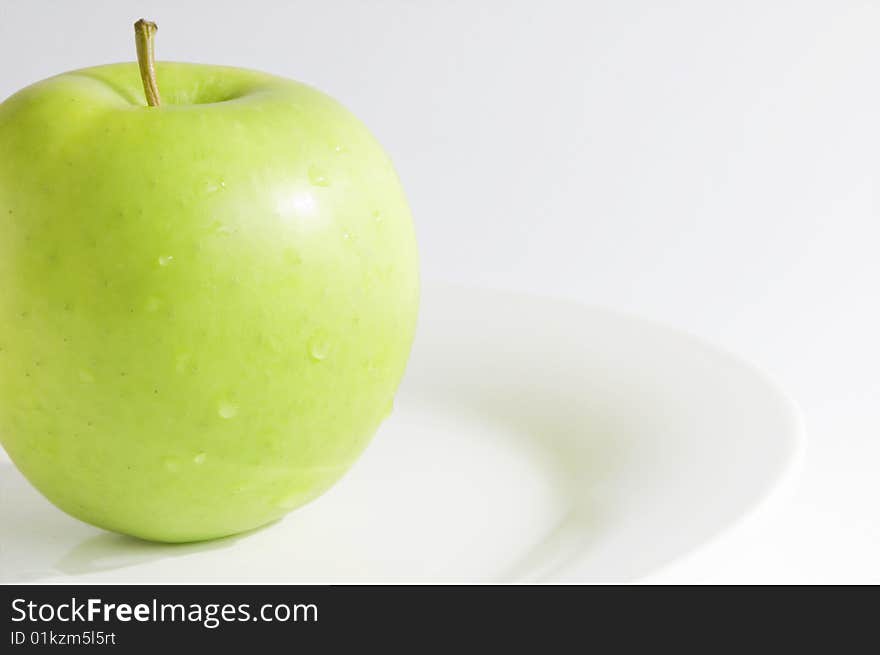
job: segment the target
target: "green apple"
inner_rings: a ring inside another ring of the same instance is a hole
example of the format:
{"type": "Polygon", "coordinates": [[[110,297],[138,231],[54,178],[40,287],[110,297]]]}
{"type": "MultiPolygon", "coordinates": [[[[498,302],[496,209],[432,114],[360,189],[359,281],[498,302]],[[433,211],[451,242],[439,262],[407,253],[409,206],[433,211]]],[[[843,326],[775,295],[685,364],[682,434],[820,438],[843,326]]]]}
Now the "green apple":
{"type": "Polygon", "coordinates": [[[0,106],[0,440],[16,466],[55,506],[95,526],[152,540],[178,542],[209,539],[249,530],[275,520],[326,491],[351,466],[389,412],[409,355],[418,309],[418,261],[413,225],[405,196],[388,156],[360,121],[329,97],[305,85],[259,72],[225,67],[160,62],[142,59],[140,64],[100,66],[59,75],[19,91],[0,106]],[[162,95],[160,106],[146,104],[141,73],[150,98],[150,85],[162,95]]]}

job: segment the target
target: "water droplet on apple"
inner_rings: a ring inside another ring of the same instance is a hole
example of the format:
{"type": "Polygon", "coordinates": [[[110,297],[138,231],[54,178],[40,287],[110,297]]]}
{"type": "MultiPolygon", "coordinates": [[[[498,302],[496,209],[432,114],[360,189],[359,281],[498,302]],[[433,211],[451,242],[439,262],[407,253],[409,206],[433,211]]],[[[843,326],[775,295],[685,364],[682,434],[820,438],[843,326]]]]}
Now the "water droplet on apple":
{"type": "Polygon", "coordinates": [[[209,193],[215,193],[224,189],[225,189],[226,185],[225,181],[223,179],[213,182],[209,182],[206,186],[206,191],[209,193]]]}
{"type": "Polygon", "coordinates": [[[300,506],[303,502],[305,494],[301,492],[297,492],[283,496],[276,501],[276,506],[282,509],[291,510],[300,506]]]}
{"type": "Polygon", "coordinates": [[[193,459],[193,463],[197,465],[202,465],[206,461],[207,457],[206,453],[202,452],[196,454],[193,459]]]}
{"type": "Polygon", "coordinates": [[[375,210],[372,214],[373,220],[377,223],[381,223],[383,219],[383,215],[382,214],[379,210],[375,210]]]}
{"type": "Polygon", "coordinates": [[[330,180],[322,170],[315,166],[311,166],[308,171],[308,176],[310,183],[314,186],[326,187],[330,185],[330,180]]]}
{"type": "Polygon", "coordinates": [[[157,312],[161,305],[161,300],[155,297],[150,297],[147,301],[145,306],[147,311],[152,313],[157,312]]]}
{"type": "Polygon", "coordinates": [[[284,250],[283,256],[286,263],[292,266],[296,266],[302,263],[302,258],[296,250],[292,248],[288,248],[284,250]]]}
{"type": "Polygon", "coordinates": [[[166,470],[171,473],[175,473],[179,471],[180,467],[180,463],[176,458],[172,457],[167,457],[163,459],[163,465],[166,470]]]}
{"type": "Polygon", "coordinates": [[[177,373],[181,374],[185,373],[191,369],[190,362],[192,358],[191,353],[180,353],[176,358],[176,369],[177,373]]]}
{"type": "Polygon", "coordinates": [[[334,152],[338,154],[342,154],[346,152],[347,151],[346,147],[340,144],[334,147],[334,152]]]}
{"type": "Polygon", "coordinates": [[[365,288],[368,291],[372,291],[375,289],[379,275],[375,269],[371,268],[366,271],[365,288]]]}
{"type": "MultiPolygon", "coordinates": [[[[283,350],[282,344],[275,335],[271,334],[266,334],[265,341],[271,351],[272,352],[277,354],[282,352],[283,350]]],[[[266,371],[266,376],[269,377],[270,373],[266,371]]]]}
{"type": "Polygon", "coordinates": [[[238,413],[238,407],[234,404],[230,402],[221,402],[218,408],[218,414],[221,418],[226,419],[231,419],[235,417],[238,413]]]}
{"type": "Polygon", "coordinates": [[[347,231],[344,231],[342,236],[344,241],[345,240],[347,241],[351,239],[351,233],[347,231]]]}
{"type": "Polygon", "coordinates": [[[331,345],[327,336],[323,331],[319,331],[312,336],[308,343],[308,349],[310,357],[315,361],[323,361],[328,357],[331,345]]]}
{"type": "Polygon", "coordinates": [[[163,255],[158,258],[158,262],[161,267],[165,267],[172,263],[173,259],[174,259],[173,255],[163,255]]]}
{"type": "Polygon", "coordinates": [[[228,226],[219,221],[215,221],[213,224],[213,229],[214,233],[220,236],[228,236],[233,234],[234,230],[228,226]]]}
{"type": "Polygon", "coordinates": [[[94,383],[94,376],[89,371],[83,370],[79,370],[79,376],[80,380],[84,383],[94,383]]]}

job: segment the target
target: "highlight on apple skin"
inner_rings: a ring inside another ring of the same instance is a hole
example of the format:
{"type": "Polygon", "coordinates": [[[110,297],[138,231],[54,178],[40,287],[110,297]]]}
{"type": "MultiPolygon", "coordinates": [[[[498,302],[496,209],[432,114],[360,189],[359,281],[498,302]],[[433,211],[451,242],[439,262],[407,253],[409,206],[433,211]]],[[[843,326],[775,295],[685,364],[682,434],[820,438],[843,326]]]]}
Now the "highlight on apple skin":
{"type": "Polygon", "coordinates": [[[158,62],[153,71],[162,103],[148,107],[138,63],[114,64],[70,72],[34,84],[0,103],[0,441],[17,467],[50,501],[73,516],[103,528],[151,540],[181,542],[221,537],[265,525],[316,497],[340,478],[360,454],[390,410],[413,342],[419,298],[417,247],[409,208],[390,159],[362,123],[334,100],[308,86],[255,71],[204,65],[158,62]]]}

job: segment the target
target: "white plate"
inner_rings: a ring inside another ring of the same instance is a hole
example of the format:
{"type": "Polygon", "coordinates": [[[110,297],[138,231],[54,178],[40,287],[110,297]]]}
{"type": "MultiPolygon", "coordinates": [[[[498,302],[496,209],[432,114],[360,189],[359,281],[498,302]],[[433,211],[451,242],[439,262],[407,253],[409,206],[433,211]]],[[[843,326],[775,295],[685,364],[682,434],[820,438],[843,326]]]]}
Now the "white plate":
{"type": "Polygon", "coordinates": [[[39,496],[5,458],[0,463],[0,581],[142,583],[251,582],[255,583],[628,581],[640,578],[696,548],[757,506],[793,466],[803,438],[797,409],[775,385],[753,367],[689,335],[639,319],[559,301],[496,292],[430,288],[425,291],[418,338],[396,411],[346,478],[323,497],[273,525],[250,534],[203,544],[170,546],[147,543],[94,529],[62,514],[39,496]]]}

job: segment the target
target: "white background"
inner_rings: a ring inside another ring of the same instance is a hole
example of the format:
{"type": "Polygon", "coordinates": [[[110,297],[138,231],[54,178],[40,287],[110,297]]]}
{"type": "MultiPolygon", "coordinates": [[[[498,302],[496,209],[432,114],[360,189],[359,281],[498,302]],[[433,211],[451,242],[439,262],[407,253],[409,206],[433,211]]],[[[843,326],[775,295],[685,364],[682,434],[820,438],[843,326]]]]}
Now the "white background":
{"type": "Polygon", "coordinates": [[[880,221],[880,2],[847,0],[624,2],[385,1],[269,2],[265,0],[178,2],[2,0],[0,10],[0,98],[38,79],[70,69],[133,58],[131,22],[142,15],[159,23],[159,58],[251,67],[306,81],[338,98],[365,121],[393,155],[416,215],[425,276],[490,287],[519,289],[632,311],[707,337],[763,366],[801,403],[809,434],[806,468],[793,497],[776,511],[751,521],[657,578],[669,582],[880,582],[880,311],[878,305],[880,221]]]}

